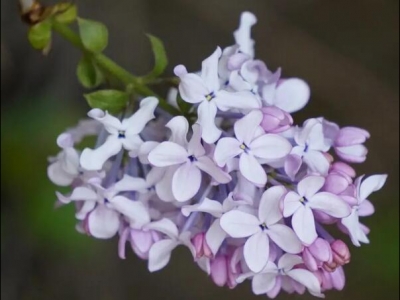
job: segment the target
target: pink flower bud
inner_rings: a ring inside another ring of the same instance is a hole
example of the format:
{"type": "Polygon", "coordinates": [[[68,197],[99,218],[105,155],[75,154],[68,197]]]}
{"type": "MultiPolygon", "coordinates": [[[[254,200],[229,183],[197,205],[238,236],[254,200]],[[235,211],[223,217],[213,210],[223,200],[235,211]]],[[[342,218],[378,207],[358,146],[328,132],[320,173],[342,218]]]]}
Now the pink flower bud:
{"type": "Polygon", "coordinates": [[[323,264],[323,269],[328,272],[330,273],[335,271],[338,266],[339,265],[335,262],[333,261],[331,262],[327,262],[323,264]]]}
{"type": "Polygon", "coordinates": [[[225,256],[217,256],[211,263],[211,277],[215,284],[220,287],[224,286],[227,282],[228,278],[228,272],[227,261],[225,256]]]}
{"type": "Polygon", "coordinates": [[[350,262],[350,259],[351,255],[349,249],[346,244],[342,241],[341,240],[337,240],[331,243],[331,247],[333,254],[333,261],[337,263],[337,264],[341,266],[346,264],[350,262]]]}
{"type": "Polygon", "coordinates": [[[303,260],[306,267],[311,271],[317,271],[318,269],[318,263],[316,260],[307,248],[303,250],[302,256],[303,260]]]}
{"type": "Polygon", "coordinates": [[[293,119],[292,119],[291,115],[277,107],[269,106],[270,107],[265,107],[261,109],[264,116],[261,125],[263,129],[267,132],[272,133],[277,133],[282,132],[290,128],[293,123],[293,119]]]}
{"type": "Polygon", "coordinates": [[[199,258],[203,257],[204,256],[210,258],[214,257],[213,256],[212,250],[209,247],[206,241],[205,237],[205,233],[198,233],[191,240],[196,252],[196,257],[199,258]]]}
{"type": "Polygon", "coordinates": [[[318,260],[322,262],[328,262],[332,260],[332,255],[331,248],[328,242],[325,240],[321,238],[317,238],[313,244],[309,247],[310,253],[318,260]]]}
{"type": "Polygon", "coordinates": [[[345,127],[340,130],[335,140],[334,144],[337,155],[342,159],[348,162],[355,163],[360,163],[365,161],[368,150],[363,144],[370,136],[368,132],[362,129],[357,128],[353,127],[345,127]]]}
{"type": "Polygon", "coordinates": [[[356,172],[355,172],[354,168],[347,164],[342,162],[334,162],[336,163],[332,164],[331,170],[332,172],[334,171],[338,173],[343,175],[347,175],[348,177],[353,178],[356,176],[356,172]]]}

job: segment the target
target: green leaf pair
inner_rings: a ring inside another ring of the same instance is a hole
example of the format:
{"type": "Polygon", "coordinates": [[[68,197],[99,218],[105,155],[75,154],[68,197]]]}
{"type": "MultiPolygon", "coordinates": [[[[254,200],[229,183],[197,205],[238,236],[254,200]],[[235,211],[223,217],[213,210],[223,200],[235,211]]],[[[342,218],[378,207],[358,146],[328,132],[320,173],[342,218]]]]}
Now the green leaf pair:
{"type": "Polygon", "coordinates": [[[94,108],[98,108],[107,111],[112,114],[118,113],[127,106],[130,97],[128,93],[122,91],[114,90],[101,90],[88,94],[84,95],[90,107],[94,108]]]}

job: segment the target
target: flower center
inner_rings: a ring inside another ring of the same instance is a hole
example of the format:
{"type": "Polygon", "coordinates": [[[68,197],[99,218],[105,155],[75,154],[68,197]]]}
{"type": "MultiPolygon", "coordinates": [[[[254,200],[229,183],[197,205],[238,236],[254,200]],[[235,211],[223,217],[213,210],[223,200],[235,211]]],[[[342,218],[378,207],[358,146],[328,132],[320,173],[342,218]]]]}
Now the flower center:
{"type": "Polygon", "coordinates": [[[191,156],[188,156],[189,161],[192,162],[197,161],[196,157],[193,155],[189,155],[191,156]]]}
{"type": "Polygon", "coordinates": [[[212,92],[204,97],[207,99],[205,100],[210,101],[215,98],[215,94],[216,93],[212,92]]]}
{"type": "Polygon", "coordinates": [[[262,231],[269,229],[268,228],[266,224],[267,223],[263,223],[258,226],[260,227],[262,231]]]}
{"type": "Polygon", "coordinates": [[[306,205],[309,201],[307,198],[303,197],[298,200],[302,203],[300,204],[306,205]]]}
{"type": "Polygon", "coordinates": [[[125,138],[126,136],[125,135],[125,131],[120,130],[119,132],[118,130],[118,138],[121,139],[125,138]]]}
{"type": "Polygon", "coordinates": [[[242,143],[239,147],[240,149],[245,151],[246,153],[249,149],[250,150],[248,146],[244,143],[242,143]]]}

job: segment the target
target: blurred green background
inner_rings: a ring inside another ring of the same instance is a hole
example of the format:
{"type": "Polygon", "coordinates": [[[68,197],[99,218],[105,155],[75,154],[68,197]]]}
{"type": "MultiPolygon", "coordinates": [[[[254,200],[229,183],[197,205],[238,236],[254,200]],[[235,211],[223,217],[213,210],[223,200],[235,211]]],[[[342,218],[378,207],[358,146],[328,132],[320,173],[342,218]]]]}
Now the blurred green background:
{"type": "MultiPolygon", "coordinates": [[[[202,59],[210,54],[217,45],[225,46],[233,44],[232,31],[236,29],[241,10],[250,10],[258,16],[259,22],[254,31],[257,55],[272,69],[282,66],[285,76],[298,76],[308,81],[312,89],[312,100],[305,110],[295,115],[297,124],[312,116],[324,116],[343,125],[356,125],[367,129],[373,134],[368,146],[370,150],[368,162],[355,167],[359,173],[389,173],[389,179],[384,189],[370,198],[376,206],[376,214],[364,222],[371,227],[371,244],[359,248],[351,247],[352,261],[346,268],[347,284],[344,292],[327,292],[327,299],[398,299],[399,209],[399,140],[398,136],[399,110],[399,1],[395,0],[272,0],[168,0],[86,0],[77,2],[81,16],[103,21],[110,29],[110,45],[106,52],[120,64],[140,75],[151,68],[152,59],[149,44],[143,33],[150,32],[164,40],[170,59],[169,73],[177,63],[185,63],[191,71],[198,69],[202,59]]],[[[80,53],[56,36],[51,54],[45,57],[31,49],[26,38],[27,27],[18,18],[17,0],[1,0],[1,7],[1,242],[1,296],[3,300],[22,299],[83,299],[256,299],[247,283],[233,291],[215,286],[207,276],[195,267],[186,251],[176,250],[169,266],[161,272],[149,274],[145,264],[130,253],[124,262],[117,257],[117,240],[97,241],[76,233],[72,206],[54,209],[56,187],[46,179],[47,157],[58,153],[55,141],[58,134],[84,117],[88,108],[82,96],[83,90],[74,76],[80,53]]],[[[309,296],[282,296],[278,299],[310,299],[309,296]]]]}

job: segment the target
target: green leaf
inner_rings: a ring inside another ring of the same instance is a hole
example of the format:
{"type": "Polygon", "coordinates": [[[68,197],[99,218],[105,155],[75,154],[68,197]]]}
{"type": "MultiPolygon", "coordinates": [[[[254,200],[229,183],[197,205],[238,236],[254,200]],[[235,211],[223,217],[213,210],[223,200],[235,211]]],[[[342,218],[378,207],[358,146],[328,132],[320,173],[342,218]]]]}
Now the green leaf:
{"type": "Polygon", "coordinates": [[[33,48],[40,50],[44,49],[49,46],[49,45],[51,41],[52,27],[50,22],[48,21],[44,21],[37,24],[36,24],[29,29],[28,36],[29,41],[33,48]]]}
{"type": "Polygon", "coordinates": [[[61,3],[55,6],[58,12],[58,14],[56,14],[55,18],[57,22],[65,24],[69,24],[75,21],[77,17],[77,7],[75,4],[67,3],[61,3]]]}
{"type": "Polygon", "coordinates": [[[92,88],[98,87],[104,80],[104,76],[102,72],[98,66],[97,66],[93,60],[86,56],[83,56],[80,61],[77,68],[77,76],[80,82],[84,87],[89,89],[92,88]]]}
{"type": "Polygon", "coordinates": [[[127,104],[129,100],[129,96],[126,92],[115,90],[101,90],[88,94],[84,95],[90,107],[102,109],[114,114],[120,112],[127,104]]]}
{"type": "Polygon", "coordinates": [[[154,55],[155,63],[153,70],[148,75],[144,76],[143,80],[145,81],[149,81],[154,79],[160,76],[165,70],[168,64],[168,60],[164,45],[162,41],[158,38],[149,34],[146,35],[149,37],[151,43],[152,49],[154,55]]]}
{"type": "Polygon", "coordinates": [[[86,49],[95,53],[99,53],[103,51],[106,47],[108,43],[108,31],[105,25],[99,22],[94,21],[80,18],[78,18],[79,32],[81,39],[83,44],[86,49]]]}

